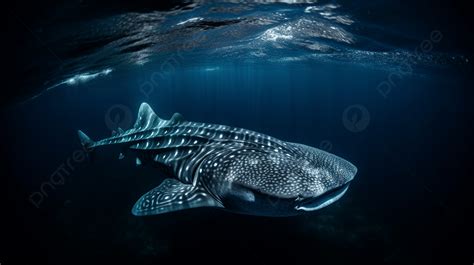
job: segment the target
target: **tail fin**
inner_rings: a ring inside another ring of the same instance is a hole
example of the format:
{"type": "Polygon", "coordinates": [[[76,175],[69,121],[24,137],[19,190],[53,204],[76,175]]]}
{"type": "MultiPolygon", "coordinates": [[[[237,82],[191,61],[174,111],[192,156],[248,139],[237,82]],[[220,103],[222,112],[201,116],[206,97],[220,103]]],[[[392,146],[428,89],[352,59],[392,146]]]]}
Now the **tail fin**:
{"type": "Polygon", "coordinates": [[[83,146],[84,150],[89,153],[90,152],[93,150],[93,146],[95,142],[90,139],[85,133],[80,130],[79,129],[78,134],[79,138],[82,146],[83,146]]]}

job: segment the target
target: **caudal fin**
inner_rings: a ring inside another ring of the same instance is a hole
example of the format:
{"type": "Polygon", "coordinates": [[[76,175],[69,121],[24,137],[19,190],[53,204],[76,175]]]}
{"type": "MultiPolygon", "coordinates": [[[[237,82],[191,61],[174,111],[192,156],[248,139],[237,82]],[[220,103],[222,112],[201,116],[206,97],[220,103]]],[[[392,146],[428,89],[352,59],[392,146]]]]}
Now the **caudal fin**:
{"type": "Polygon", "coordinates": [[[93,147],[93,146],[95,142],[90,139],[85,133],[80,130],[78,130],[78,134],[81,144],[86,151],[92,151],[93,147]]]}

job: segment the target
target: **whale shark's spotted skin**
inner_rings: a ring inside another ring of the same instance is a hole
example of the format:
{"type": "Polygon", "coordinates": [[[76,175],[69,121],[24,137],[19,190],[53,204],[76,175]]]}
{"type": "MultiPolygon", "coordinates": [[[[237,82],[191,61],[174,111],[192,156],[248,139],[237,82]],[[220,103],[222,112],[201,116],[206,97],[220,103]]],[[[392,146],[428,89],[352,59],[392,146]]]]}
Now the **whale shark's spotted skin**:
{"type": "MultiPolygon", "coordinates": [[[[341,158],[318,149],[303,145],[282,141],[272,137],[249,130],[220,125],[184,121],[181,115],[176,113],[170,120],[163,120],[156,115],[147,103],[143,103],[140,108],[136,124],[133,128],[127,131],[120,130],[112,137],[95,142],[79,130],[80,142],[90,150],[107,145],[118,145],[137,152],[137,165],[148,164],[168,168],[175,178],[165,179],[159,186],[142,196],[131,210],[134,215],[153,215],[190,208],[203,207],[217,207],[241,213],[270,216],[287,216],[322,208],[340,198],[346,191],[357,170],[352,164],[341,158]]],[[[121,152],[119,159],[125,157],[121,152]]]]}

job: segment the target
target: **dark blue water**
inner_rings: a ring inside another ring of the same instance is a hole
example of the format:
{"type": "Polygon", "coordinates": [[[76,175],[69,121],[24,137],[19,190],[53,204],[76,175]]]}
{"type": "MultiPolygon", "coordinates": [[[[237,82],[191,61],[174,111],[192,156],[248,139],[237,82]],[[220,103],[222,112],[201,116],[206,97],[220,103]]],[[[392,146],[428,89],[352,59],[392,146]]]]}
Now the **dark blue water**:
{"type": "Polygon", "coordinates": [[[420,264],[472,262],[472,245],[460,241],[472,237],[468,216],[472,211],[472,197],[467,191],[470,166],[465,163],[471,146],[467,120],[472,114],[470,100],[472,83],[469,52],[446,45],[450,34],[424,24],[411,32],[399,32],[395,26],[370,24],[349,7],[322,5],[204,5],[171,12],[122,13],[49,28],[51,34],[69,45],[59,46],[51,39],[51,48],[61,62],[60,70],[48,69],[51,73],[32,77],[24,83],[36,84],[15,97],[2,111],[2,150],[9,183],[7,188],[8,204],[12,209],[1,216],[9,221],[5,238],[8,245],[1,253],[0,262],[20,264],[31,258],[40,264],[85,264],[108,263],[153,264],[181,261],[193,257],[197,260],[232,260],[269,262],[286,258],[324,264],[344,264],[358,262],[381,264],[420,264]],[[321,210],[297,217],[275,218],[239,215],[214,209],[201,208],[142,218],[130,215],[131,207],[141,195],[159,184],[164,175],[153,168],[137,168],[133,156],[120,161],[115,151],[103,151],[92,163],[85,159],[75,131],[82,129],[94,140],[106,138],[118,127],[128,129],[134,124],[139,105],[148,102],[160,117],[169,118],[175,112],[181,113],[186,120],[229,125],[265,133],[283,140],[307,144],[344,157],[358,167],[358,172],[348,192],[337,202],[321,210]],[[116,32],[109,29],[116,24],[116,32]]]}

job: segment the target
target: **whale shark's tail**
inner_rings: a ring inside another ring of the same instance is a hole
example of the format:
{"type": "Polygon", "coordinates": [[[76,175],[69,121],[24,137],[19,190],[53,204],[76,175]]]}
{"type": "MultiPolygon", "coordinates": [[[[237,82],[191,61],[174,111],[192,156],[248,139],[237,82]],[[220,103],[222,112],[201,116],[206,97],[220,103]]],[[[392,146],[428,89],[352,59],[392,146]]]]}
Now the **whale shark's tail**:
{"type": "Polygon", "coordinates": [[[87,156],[89,159],[89,161],[92,161],[92,158],[94,146],[95,142],[88,137],[85,133],[80,130],[78,130],[78,134],[81,144],[83,148],[86,152],[87,156]]]}

